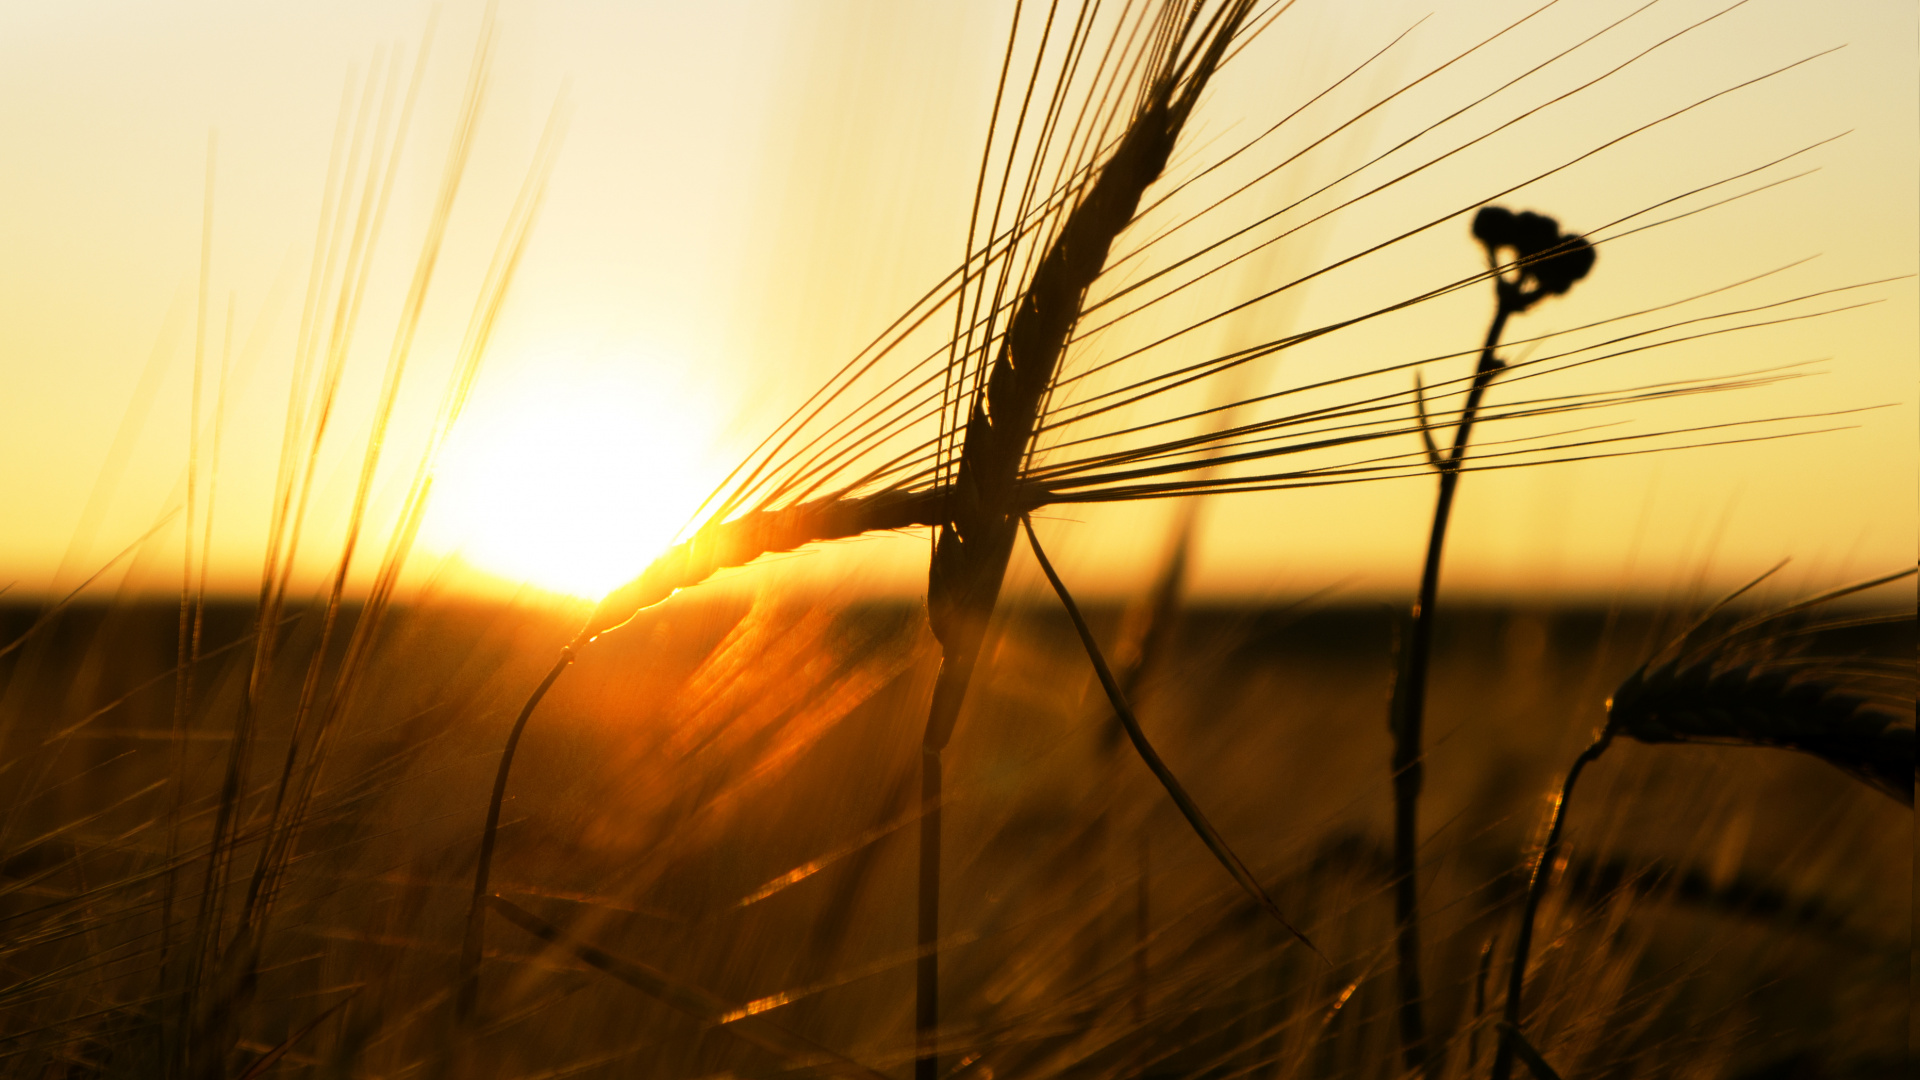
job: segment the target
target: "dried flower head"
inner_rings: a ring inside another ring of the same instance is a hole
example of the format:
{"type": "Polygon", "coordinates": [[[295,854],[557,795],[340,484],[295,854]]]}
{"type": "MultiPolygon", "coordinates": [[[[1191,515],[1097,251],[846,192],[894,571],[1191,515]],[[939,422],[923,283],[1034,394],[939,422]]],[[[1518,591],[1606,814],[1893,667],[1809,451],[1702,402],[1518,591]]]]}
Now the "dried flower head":
{"type": "Polygon", "coordinates": [[[1596,256],[1593,245],[1581,235],[1562,233],[1556,219],[1529,211],[1516,213],[1499,206],[1485,206],[1478,211],[1472,225],[1473,234],[1487,250],[1490,262],[1497,268],[1503,266],[1500,251],[1512,251],[1518,271],[1517,279],[1498,278],[1503,300],[1513,311],[1523,311],[1545,296],[1565,294],[1592,270],[1596,256]]]}

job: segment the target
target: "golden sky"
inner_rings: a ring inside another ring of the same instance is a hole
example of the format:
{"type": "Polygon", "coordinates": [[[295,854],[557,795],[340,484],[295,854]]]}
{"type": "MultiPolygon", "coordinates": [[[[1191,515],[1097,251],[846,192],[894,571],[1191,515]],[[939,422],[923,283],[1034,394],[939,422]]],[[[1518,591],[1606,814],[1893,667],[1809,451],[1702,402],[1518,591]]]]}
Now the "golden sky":
{"type": "MultiPolygon", "coordinates": [[[[424,575],[450,553],[505,577],[590,595],[645,563],[733,462],[834,368],[957,263],[1012,4],[647,4],[504,0],[482,110],[372,494],[379,538],[406,488],[485,276],[557,100],[566,124],[541,207],[463,419],[448,445],[416,562],[424,575]]],[[[1839,50],[1722,98],[1498,200],[1587,230],[1836,135],[1845,136],[1676,209],[1797,176],[1733,203],[1603,245],[1593,277],[1515,321],[1509,338],[1544,334],[1683,298],[1815,257],[1715,301],[1728,310],[1893,277],[1828,304],[1868,306],[1596,364],[1570,391],[1719,376],[1811,361],[1810,376],[1770,387],[1606,414],[1626,432],[1887,405],[1837,421],[1850,429],[1804,438],[1476,475],[1463,483],[1445,581],[1461,591],[1685,592],[1698,578],[1732,582],[1791,555],[1800,582],[1886,571],[1914,558],[1920,473],[1915,401],[1920,100],[1915,5],[1887,0],[1829,5],[1753,0],[1672,39],[1727,3],[1564,2],[1333,138],[1233,211],[1241,222],[1309,192],[1610,24],[1620,25],[1401,152],[1406,162],[1467,139],[1651,49],[1617,74],[1296,235],[1220,280],[1227,295],[1257,293],[1260,275],[1299,275],[1445,210],[1463,207],[1679,107],[1828,49],[1839,50]]],[[[484,13],[478,4],[75,3],[0,7],[0,253],[0,579],[26,595],[67,589],[166,520],[107,580],[166,590],[179,582],[196,339],[203,352],[196,537],[213,487],[212,580],[235,591],[257,579],[319,215],[342,105],[394,70],[402,93],[430,26],[430,49],[341,374],[338,409],[316,471],[305,551],[317,573],[336,554],[387,360],[447,157],[484,13]],[[198,278],[210,132],[216,134],[205,319],[198,278]],[[212,454],[222,355],[230,357],[217,460],[212,454]]],[[[1405,39],[1276,137],[1297,148],[1540,4],[1300,1],[1228,70],[1194,119],[1173,170],[1183,176],[1253,137],[1411,27],[1405,39]]],[[[1414,581],[1434,485],[1427,479],[1210,498],[1203,508],[1195,585],[1207,594],[1276,597],[1322,588],[1403,589],[1414,581]]],[[[1191,349],[1221,351],[1399,298],[1481,268],[1464,216],[1197,335],[1191,349]]],[[[1491,309],[1490,290],[1473,289],[1247,370],[1243,393],[1475,346],[1491,309]]],[[[1169,506],[1053,510],[1045,529],[1060,559],[1095,590],[1126,588],[1159,557],[1169,506]]],[[[766,571],[864,587],[916,587],[925,571],[925,536],[846,543],[766,571]]],[[[1163,317],[1178,321],[1227,306],[1211,291],[1163,317]]],[[[1470,360],[1430,363],[1428,382],[1461,376],[1470,360]]]]}

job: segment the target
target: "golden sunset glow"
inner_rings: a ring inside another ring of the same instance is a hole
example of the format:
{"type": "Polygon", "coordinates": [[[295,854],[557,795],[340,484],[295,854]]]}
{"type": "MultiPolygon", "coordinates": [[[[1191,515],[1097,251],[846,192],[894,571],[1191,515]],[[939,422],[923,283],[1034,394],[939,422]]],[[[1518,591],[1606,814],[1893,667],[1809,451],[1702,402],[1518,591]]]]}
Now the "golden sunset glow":
{"type": "Polygon", "coordinates": [[[1267,1076],[1428,1080],[1911,1075],[1920,682],[1920,6],[1916,0],[946,0],[73,1],[0,4],[0,959],[0,1078],[831,1076],[884,1080],[1267,1076]]]}
{"type": "Polygon", "coordinates": [[[696,398],[640,363],[587,365],[560,359],[482,386],[452,434],[437,472],[422,545],[501,578],[592,600],[635,575],[671,541],[713,485],[710,443],[713,431],[696,398]]]}

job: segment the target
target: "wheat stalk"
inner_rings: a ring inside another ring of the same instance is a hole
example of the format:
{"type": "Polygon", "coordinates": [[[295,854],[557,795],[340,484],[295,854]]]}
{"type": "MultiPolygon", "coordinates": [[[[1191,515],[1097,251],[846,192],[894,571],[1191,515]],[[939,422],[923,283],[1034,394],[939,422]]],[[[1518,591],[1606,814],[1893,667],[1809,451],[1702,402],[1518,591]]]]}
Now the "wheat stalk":
{"type": "Polygon", "coordinates": [[[666,599],[679,590],[699,584],[718,570],[745,565],[765,554],[795,550],[813,543],[856,537],[867,533],[938,524],[942,492],[887,491],[873,496],[820,498],[775,510],[756,510],[731,519],[710,524],[657,558],[640,576],[604,598],[590,616],[582,635],[588,640],[623,624],[645,609],[666,599]]]}
{"type": "Polygon", "coordinates": [[[930,702],[922,746],[922,799],[917,931],[920,950],[916,982],[916,1080],[937,1080],[938,970],[942,756],[958,718],[999,593],[1020,516],[1019,479],[1069,337],[1079,319],[1086,292],[1103,271],[1113,242],[1132,222],[1146,189],[1161,175],[1186,120],[1251,5],[1237,0],[1216,11],[1204,27],[1197,4],[1181,19],[1175,7],[1162,8],[1154,30],[1163,37],[1153,74],[1120,142],[1036,266],[1008,324],[997,356],[973,396],[931,560],[927,601],[929,624],[942,647],[942,662],[930,702]]]}

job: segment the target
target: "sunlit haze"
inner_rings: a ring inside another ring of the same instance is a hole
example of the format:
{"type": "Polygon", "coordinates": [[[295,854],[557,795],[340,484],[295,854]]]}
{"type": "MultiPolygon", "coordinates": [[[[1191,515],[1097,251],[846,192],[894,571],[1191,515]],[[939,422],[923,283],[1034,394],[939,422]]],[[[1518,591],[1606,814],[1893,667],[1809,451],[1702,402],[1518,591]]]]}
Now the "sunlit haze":
{"type": "Polygon", "coordinates": [[[516,372],[514,377],[483,386],[453,432],[438,470],[421,543],[431,553],[448,554],[497,577],[593,599],[640,572],[672,539],[718,478],[713,469],[715,429],[702,402],[664,374],[670,367],[633,362],[588,364],[561,358],[516,372]]]}

